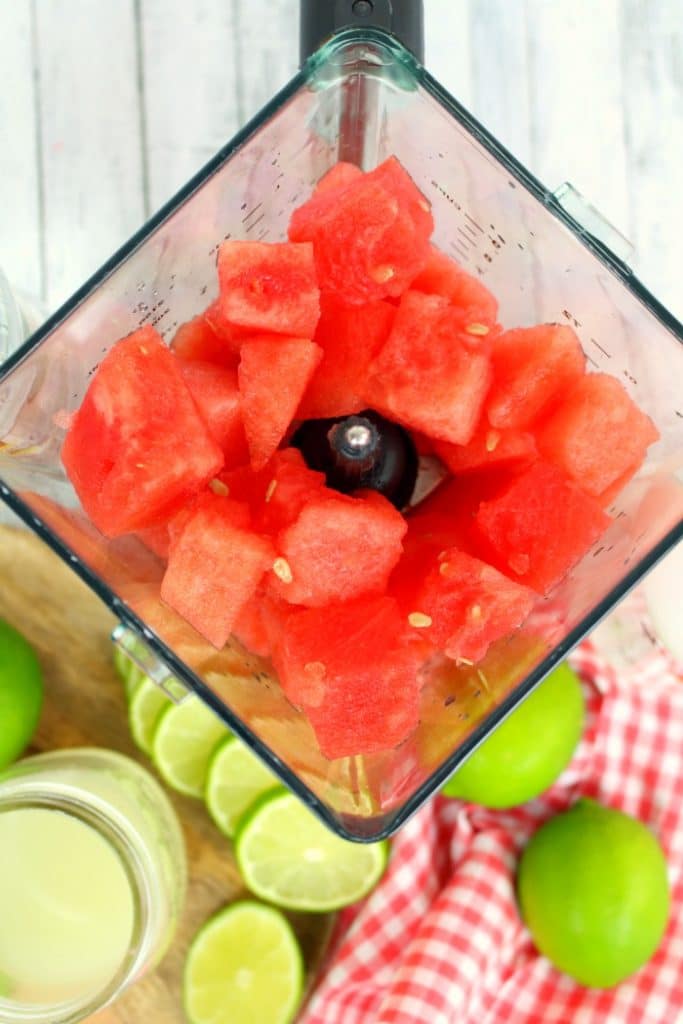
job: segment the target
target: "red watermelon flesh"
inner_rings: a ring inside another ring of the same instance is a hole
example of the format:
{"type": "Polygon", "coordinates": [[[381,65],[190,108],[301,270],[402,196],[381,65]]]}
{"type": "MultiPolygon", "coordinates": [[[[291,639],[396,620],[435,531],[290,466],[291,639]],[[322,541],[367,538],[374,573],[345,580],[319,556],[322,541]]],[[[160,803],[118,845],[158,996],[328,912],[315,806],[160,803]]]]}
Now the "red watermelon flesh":
{"type": "Polygon", "coordinates": [[[446,299],[408,290],[401,300],[389,338],[371,364],[366,397],[367,404],[409,427],[413,427],[433,438],[463,445],[468,443],[474,435],[491,379],[490,361],[483,345],[481,351],[473,350],[463,337],[458,318],[446,299]]]}
{"type": "Polygon", "coordinates": [[[290,602],[318,608],[332,601],[346,601],[362,595],[381,592],[386,587],[390,573],[398,561],[402,550],[402,541],[407,529],[404,518],[387,500],[378,495],[371,502],[359,496],[353,498],[326,490],[311,497],[293,524],[282,531],[278,539],[279,560],[271,579],[272,591],[290,602]]]}
{"type": "Polygon", "coordinates": [[[591,373],[578,380],[538,431],[538,446],[544,456],[562,468],[585,490],[594,495],[601,495],[626,473],[630,477],[644,459],[647,448],[659,438],[659,432],[649,417],[639,409],[616,378],[602,373],[591,373]]]}
{"type": "Polygon", "coordinates": [[[238,379],[242,403],[242,415],[252,466],[256,470],[262,469],[279,445],[295,414],[307,386],[323,354],[319,345],[305,339],[284,337],[280,339],[258,338],[249,340],[242,345],[238,379]]]}
{"type": "Polygon", "coordinates": [[[308,386],[297,415],[301,419],[334,417],[358,412],[365,408],[363,393],[366,387],[369,364],[387,338],[395,315],[395,308],[384,300],[361,306],[345,306],[326,296],[321,302],[321,316],[315,335],[315,342],[323,349],[323,357],[308,386]]]}
{"type": "Polygon", "coordinates": [[[260,529],[270,534],[276,534],[295,521],[304,506],[312,496],[317,495],[325,488],[325,474],[310,469],[298,449],[286,448],[275,452],[267,467],[270,471],[268,483],[261,503],[257,511],[257,523],[260,529]]]}
{"type": "Polygon", "coordinates": [[[536,439],[532,433],[518,430],[499,430],[492,427],[483,419],[475,434],[467,445],[455,445],[436,441],[435,449],[438,456],[453,474],[465,473],[485,469],[497,465],[523,464],[532,461],[537,455],[536,439]]]}
{"type": "Polygon", "coordinates": [[[419,677],[420,652],[406,637],[406,630],[395,601],[385,596],[293,612],[285,621],[282,636],[274,654],[274,663],[286,694],[293,704],[304,709],[313,726],[322,752],[331,759],[393,748],[410,734],[418,723],[419,677]]]}
{"type": "Polygon", "coordinates": [[[234,525],[225,509],[230,503],[222,497],[209,495],[202,500],[186,519],[179,535],[172,541],[168,565],[161,587],[161,599],[182,616],[216,648],[221,649],[228,640],[241,608],[254,593],[264,574],[273,564],[275,553],[269,540],[245,528],[234,525]]]}
{"type": "Polygon", "coordinates": [[[570,327],[554,324],[546,324],[532,327],[513,329],[495,338],[492,353],[493,382],[486,406],[488,418],[493,427],[524,429],[531,424],[555,402],[561,399],[568,388],[585,372],[585,358],[578,337],[570,327]]]}
{"type": "Polygon", "coordinates": [[[214,327],[210,315],[211,306],[206,312],[181,325],[177,330],[170,347],[181,360],[197,361],[225,367],[235,367],[238,359],[238,340],[225,329],[219,333],[214,327]]]}
{"type": "Polygon", "coordinates": [[[235,370],[217,366],[210,363],[181,361],[180,366],[183,377],[211,435],[222,450],[225,457],[225,467],[229,468],[243,464],[248,460],[249,454],[242,420],[240,396],[237,381],[237,374],[235,370]]]}
{"type": "Polygon", "coordinates": [[[168,526],[163,524],[137,531],[137,535],[141,541],[163,561],[168,559],[170,540],[168,526]]]}
{"type": "Polygon", "coordinates": [[[263,586],[259,586],[256,592],[242,607],[233,628],[233,633],[244,647],[252,653],[260,657],[270,657],[281,634],[285,617],[292,613],[292,606],[287,602],[275,598],[267,592],[263,586]]]}
{"type": "MultiPolygon", "coordinates": [[[[432,245],[427,264],[412,282],[411,288],[424,293],[439,295],[445,298],[461,312],[463,323],[473,328],[484,327],[493,328],[496,323],[498,311],[498,301],[480,279],[470,274],[454,260],[432,245]]],[[[486,332],[482,331],[479,336],[485,336],[486,332]]]]}
{"type": "Polygon", "coordinates": [[[162,523],[222,468],[224,455],[207,430],[180,372],[178,362],[154,329],[146,326],[116,344],[102,361],[64,440],[62,462],[88,516],[103,534],[113,537],[162,523]]]}
{"type": "Polygon", "coordinates": [[[269,332],[312,339],[319,317],[319,292],[316,277],[312,245],[306,244],[227,241],[220,246],[218,260],[221,314],[230,322],[248,328],[255,333],[269,332]]]}
{"type": "Polygon", "coordinates": [[[335,294],[340,302],[350,305],[362,305],[374,300],[400,295],[426,262],[428,251],[428,238],[434,226],[428,203],[397,161],[388,161],[370,174],[357,178],[344,188],[324,191],[295,211],[290,222],[289,237],[295,241],[311,240],[314,244],[316,265],[321,291],[335,294]]]}
{"type": "Polygon", "coordinates": [[[363,176],[363,172],[355,165],[344,161],[340,161],[331,168],[318,182],[313,194],[316,197],[334,190],[338,190],[345,187],[363,176]]]}
{"type": "Polygon", "coordinates": [[[475,518],[477,528],[490,556],[488,560],[508,576],[544,595],[560,581],[587,552],[611,521],[595,499],[583,491],[561,469],[540,460],[522,473],[498,496],[481,504],[475,518]]]}
{"type": "Polygon", "coordinates": [[[432,566],[415,595],[414,610],[409,613],[408,621],[453,660],[475,663],[482,659],[492,643],[514,631],[527,617],[536,599],[536,595],[532,590],[509,579],[491,566],[453,547],[440,553],[436,565],[432,566]]]}

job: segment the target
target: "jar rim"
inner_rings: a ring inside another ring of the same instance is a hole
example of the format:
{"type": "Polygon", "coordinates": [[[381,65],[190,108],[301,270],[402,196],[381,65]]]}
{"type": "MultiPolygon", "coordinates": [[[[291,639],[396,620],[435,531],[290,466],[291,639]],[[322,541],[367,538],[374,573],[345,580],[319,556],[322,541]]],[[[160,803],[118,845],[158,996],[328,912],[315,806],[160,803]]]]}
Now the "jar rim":
{"type": "Polygon", "coordinates": [[[111,979],[101,988],[84,996],[53,1004],[19,1003],[5,997],[0,997],[0,1020],[9,1024],[73,1024],[99,1011],[111,1003],[133,978],[143,960],[150,917],[150,901],[143,863],[124,823],[125,819],[113,814],[106,814],[93,802],[79,799],[75,792],[53,791],[48,785],[32,783],[26,790],[0,795],[0,814],[13,810],[40,809],[64,813],[93,829],[105,840],[116,855],[130,884],[133,906],[133,922],[128,949],[120,966],[111,979]]]}

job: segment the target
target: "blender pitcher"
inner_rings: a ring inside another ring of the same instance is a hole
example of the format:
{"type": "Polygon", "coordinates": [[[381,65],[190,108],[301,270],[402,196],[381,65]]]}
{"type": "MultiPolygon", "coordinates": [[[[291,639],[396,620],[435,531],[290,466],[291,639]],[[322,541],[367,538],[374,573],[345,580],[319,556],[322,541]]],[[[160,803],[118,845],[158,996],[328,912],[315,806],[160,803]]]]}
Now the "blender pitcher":
{"type": "Polygon", "coordinates": [[[626,243],[569,184],[550,192],[523,167],[422,67],[422,4],[384,0],[302,2],[303,67],[290,83],[0,368],[0,496],[78,573],[121,621],[114,638],[143,670],[177,699],[196,692],[335,832],[363,842],[390,835],[434,792],[473,749],[683,535],[683,326],[640,284],[626,264],[626,243]],[[590,368],[616,376],[659,429],[660,439],[610,509],[611,524],[598,543],[537,608],[521,631],[494,645],[479,666],[445,664],[428,674],[422,691],[419,726],[397,749],[327,761],[305,716],[286,700],[270,662],[247,653],[235,640],[217,651],[159,599],[162,564],[134,535],[108,540],[87,520],[59,459],[65,432],[101,359],[118,340],[143,325],[153,325],[166,340],[217,296],[216,251],[223,239],[283,241],[292,210],[309,196],[317,180],[340,159],[370,169],[395,154],[433,207],[436,245],[487,284],[500,301],[499,319],[505,327],[547,322],[567,324],[578,333],[590,368]]]}

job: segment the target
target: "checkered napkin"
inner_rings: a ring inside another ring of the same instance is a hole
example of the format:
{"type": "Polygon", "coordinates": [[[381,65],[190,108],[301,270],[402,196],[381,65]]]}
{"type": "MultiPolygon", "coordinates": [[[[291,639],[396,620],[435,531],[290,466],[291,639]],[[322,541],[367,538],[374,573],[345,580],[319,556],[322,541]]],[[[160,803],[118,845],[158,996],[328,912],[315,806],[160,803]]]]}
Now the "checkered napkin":
{"type": "Polygon", "coordinates": [[[617,674],[589,643],[582,645],[571,660],[584,681],[588,718],[583,740],[569,768],[542,798],[513,811],[495,812],[436,796],[398,833],[385,879],[365,902],[342,915],[336,948],[299,1024],[683,1024],[683,686],[678,667],[661,651],[655,650],[635,668],[617,674]],[[588,990],[560,973],[536,952],[515,908],[514,877],[519,851],[541,822],[574,803],[583,794],[634,815],[652,828],[665,848],[672,887],[672,912],[665,938],[655,957],[635,975],[612,990],[588,990]]]}

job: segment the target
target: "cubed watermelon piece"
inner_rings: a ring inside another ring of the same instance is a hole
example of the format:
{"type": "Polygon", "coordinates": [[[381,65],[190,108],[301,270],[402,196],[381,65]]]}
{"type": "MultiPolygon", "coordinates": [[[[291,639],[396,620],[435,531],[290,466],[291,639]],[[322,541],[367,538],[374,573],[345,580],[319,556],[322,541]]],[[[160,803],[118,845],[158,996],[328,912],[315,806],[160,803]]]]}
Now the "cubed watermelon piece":
{"type": "Polygon", "coordinates": [[[163,522],[222,468],[224,456],[209,433],[185,383],[177,361],[153,327],[144,327],[116,344],[100,364],[66,436],[62,450],[62,462],[88,516],[105,535],[114,537],[163,522]]]}
{"type": "Polygon", "coordinates": [[[650,418],[636,405],[617,378],[603,373],[590,373],[578,380],[538,431],[538,447],[546,458],[561,467],[585,490],[594,495],[602,495],[619,477],[628,472],[629,477],[642,462],[649,446],[659,438],[659,432],[650,418]]]}
{"type": "Polygon", "coordinates": [[[562,470],[548,463],[538,461],[522,473],[498,496],[481,504],[476,515],[476,526],[490,554],[490,560],[505,574],[542,594],[552,589],[586,553],[611,522],[596,500],[581,489],[562,470]]]}
{"type": "Polygon", "coordinates": [[[265,338],[250,339],[242,345],[238,379],[242,403],[242,416],[249,449],[252,467],[257,470],[263,467],[281,442],[296,412],[306,388],[323,355],[322,350],[317,344],[302,338],[283,338],[274,340],[265,338]]]}
{"type": "Polygon", "coordinates": [[[313,241],[318,279],[321,290],[336,295],[339,301],[351,305],[361,305],[391,296],[399,296],[425,264],[428,254],[428,240],[434,225],[429,204],[397,161],[393,157],[370,174],[359,177],[344,188],[324,190],[295,211],[290,222],[289,237],[294,241],[313,241]]]}
{"type": "Polygon", "coordinates": [[[460,311],[463,324],[473,332],[475,336],[486,336],[496,323],[498,311],[498,302],[494,296],[479,278],[467,272],[462,266],[435,247],[431,246],[427,264],[411,284],[411,289],[430,294],[440,295],[445,298],[460,311]]]}
{"type": "Polygon", "coordinates": [[[353,498],[325,490],[318,495],[313,495],[304,506],[295,522],[281,533],[278,540],[278,561],[274,567],[272,579],[273,591],[290,602],[311,607],[320,607],[332,601],[344,601],[384,590],[391,572],[401,556],[403,538],[407,529],[404,517],[385,499],[375,494],[372,501],[361,497],[353,498]]]}
{"type": "Polygon", "coordinates": [[[210,433],[223,452],[226,468],[235,467],[245,463],[250,457],[243,426],[236,370],[204,362],[180,360],[180,366],[183,377],[210,433]]]}
{"type": "Polygon", "coordinates": [[[230,329],[224,323],[221,330],[216,329],[212,306],[206,312],[181,325],[177,330],[171,343],[171,348],[180,359],[191,361],[199,361],[226,367],[233,367],[237,365],[240,340],[234,329],[230,329]]]}
{"type": "Polygon", "coordinates": [[[260,657],[270,657],[280,637],[285,619],[292,611],[292,606],[283,600],[277,600],[260,585],[256,592],[241,608],[233,628],[233,634],[248,651],[260,657]]]}
{"type": "Polygon", "coordinates": [[[201,499],[184,521],[179,535],[172,540],[167,569],[161,585],[161,598],[188,622],[217,649],[221,649],[227,641],[242,607],[254,593],[264,574],[273,564],[275,552],[270,541],[250,530],[235,525],[226,510],[232,504],[229,500],[209,493],[201,499]]]}
{"type": "Polygon", "coordinates": [[[480,351],[470,346],[471,339],[464,336],[457,316],[447,299],[408,290],[402,298],[388,339],[371,364],[366,396],[367,404],[406,425],[417,429],[433,438],[463,445],[467,444],[474,435],[491,379],[490,362],[484,338],[480,351]]]}
{"type": "Polygon", "coordinates": [[[338,190],[345,187],[364,175],[362,170],[355,165],[344,161],[339,161],[319,180],[315,188],[313,195],[318,196],[334,190],[338,190]]]}
{"type": "Polygon", "coordinates": [[[274,453],[266,468],[269,469],[269,479],[261,502],[256,513],[258,527],[269,534],[276,534],[281,530],[293,523],[306,503],[325,488],[325,474],[309,468],[299,450],[294,448],[285,448],[274,453]]]}
{"type": "Polygon", "coordinates": [[[331,298],[325,296],[321,302],[321,316],[315,335],[315,341],[323,349],[323,357],[307,388],[297,416],[302,419],[334,417],[358,412],[365,408],[363,395],[366,388],[369,364],[387,338],[395,315],[395,307],[383,300],[356,307],[346,306],[331,298]]]}
{"type": "Polygon", "coordinates": [[[493,382],[486,406],[489,421],[494,427],[523,429],[529,426],[556,401],[562,397],[568,388],[585,372],[585,359],[578,336],[570,327],[556,324],[545,324],[532,327],[513,329],[495,337],[492,353],[493,382]]]}
{"type": "Polygon", "coordinates": [[[454,547],[441,552],[416,593],[414,608],[408,614],[408,622],[448,656],[457,661],[478,662],[485,654],[492,643],[514,631],[526,619],[536,599],[536,594],[529,588],[511,580],[491,566],[454,547]]]}
{"type": "Polygon", "coordinates": [[[412,645],[395,601],[385,596],[332,605],[325,608],[292,612],[285,621],[281,639],[274,653],[274,663],[285,693],[293,704],[304,709],[313,726],[322,753],[329,759],[366,754],[395,747],[411,733],[418,721],[420,647],[412,645]]]}
{"type": "Polygon", "coordinates": [[[498,465],[522,465],[531,461],[537,456],[536,440],[532,433],[519,430],[501,430],[491,427],[484,417],[475,434],[467,445],[455,445],[444,442],[435,442],[435,449],[438,456],[453,474],[465,473],[485,469],[498,465]]]}
{"type": "Polygon", "coordinates": [[[218,271],[220,286],[220,307],[222,315],[230,322],[248,328],[255,333],[267,332],[312,339],[319,317],[319,293],[316,277],[312,245],[307,244],[226,241],[220,246],[218,258],[218,271]]]}

